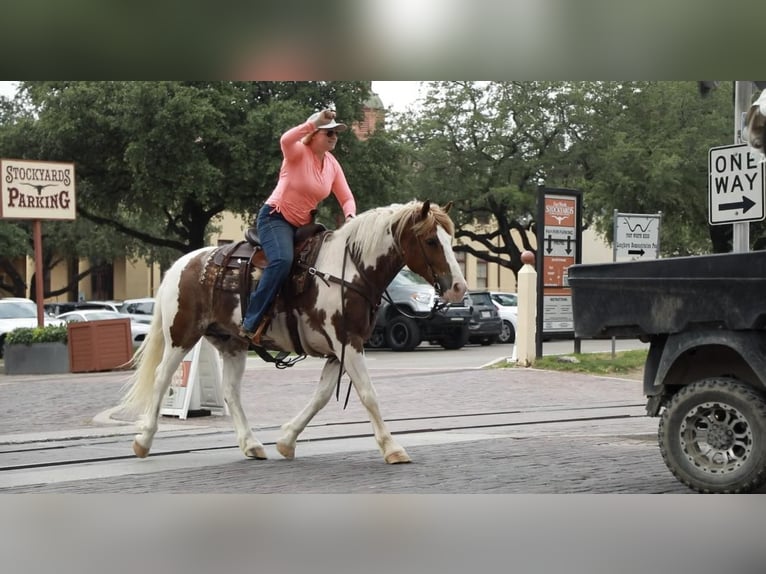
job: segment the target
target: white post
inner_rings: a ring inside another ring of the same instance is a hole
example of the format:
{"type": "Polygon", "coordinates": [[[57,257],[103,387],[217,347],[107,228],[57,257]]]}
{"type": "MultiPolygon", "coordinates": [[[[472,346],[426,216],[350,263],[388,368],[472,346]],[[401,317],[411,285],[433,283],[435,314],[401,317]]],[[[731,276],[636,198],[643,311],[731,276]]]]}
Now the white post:
{"type": "Polygon", "coordinates": [[[527,367],[533,363],[536,356],[536,346],[535,342],[536,332],[537,290],[537,276],[534,264],[534,256],[532,252],[526,250],[522,255],[523,266],[518,275],[518,307],[517,328],[514,355],[518,364],[527,367]]]}
{"type": "MultiPolygon", "coordinates": [[[[739,144],[744,143],[742,136],[742,130],[744,123],[744,118],[752,103],[753,85],[751,81],[735,81],[735,88],[734,136],[734,143],[739,144]]],[[[749,222],[741,222],[739,223],[733,223],[733,238],[732,245],[733,247],[732,252],[748,252],[750,249],[749,222]]]]}

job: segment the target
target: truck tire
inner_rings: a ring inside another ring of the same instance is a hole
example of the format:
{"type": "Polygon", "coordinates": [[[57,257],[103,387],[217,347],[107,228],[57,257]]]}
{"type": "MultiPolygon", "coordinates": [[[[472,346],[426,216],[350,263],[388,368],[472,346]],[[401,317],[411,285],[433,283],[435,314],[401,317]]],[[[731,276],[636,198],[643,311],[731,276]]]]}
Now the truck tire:
{"type": "Polygon", "coordinates": [[[504,344],[515,343],[515,339],[516,333],[513,325],[510,321],[504,320],[502,326],[501,332],[498,338],[498,343],[504,344]]]}
{"type": "Polygon", "coordinates": [[[703,380],[684,387],[672,399],[664,411],[659,422],[658,437],[661,454],[667,466],[677,479],[694,490],[704,493],[747,493],[766,483],[766,397],[751,387],[732,378],[718,377],[703,380]]]}
{"type": "Polygon", "coordinates": [[[385,333],[385,338],[387,346],[394,351],[410,351],[416,348],[420,344],[421,340],[419,329],[417,323],[413,320],[407,317],[399,315],[391,319],[386,328],[385,333]]]}
{"type": "Polygon", "coordinates": [[[453,350],[460,349],[468,343],[469,334],[467,327],[458,327],[448,330],[447,332],[441,340],[440,345],[447,350],[453,350]]]}
{"type": "Polygon", "coordinates": [[[383,329],[375,329],[371,335],[366,343],[366,346],[373,349],[377,349],[382,348],[386,346],[385,335],[383,329]]]}

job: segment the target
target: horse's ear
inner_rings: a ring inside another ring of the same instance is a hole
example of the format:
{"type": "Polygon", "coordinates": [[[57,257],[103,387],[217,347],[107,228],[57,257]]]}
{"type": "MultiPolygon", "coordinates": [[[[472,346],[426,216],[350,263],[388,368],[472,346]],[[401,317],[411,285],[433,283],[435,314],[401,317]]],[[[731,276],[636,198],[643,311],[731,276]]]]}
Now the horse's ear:
{"type": "Polygon", "coordinates": [[[430,200],[425,200],[423,203],[421,211],[421,218],[425,219],[428,215],[430,212],[430,200]]]}
{"type": "Polygon", "coordinates": [[[453,204],[453,201],[451,200],[442,208],[445,213],[448,213],[451,208],[453,204]]]}

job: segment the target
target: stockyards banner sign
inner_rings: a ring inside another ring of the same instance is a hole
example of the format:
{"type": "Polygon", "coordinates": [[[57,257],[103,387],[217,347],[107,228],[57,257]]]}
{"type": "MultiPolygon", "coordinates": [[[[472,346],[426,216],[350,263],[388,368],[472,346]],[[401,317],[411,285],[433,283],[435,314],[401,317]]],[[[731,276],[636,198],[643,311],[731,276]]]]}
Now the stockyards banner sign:
{"type": "Polygon", "coordinates": [[[2,185],[0,191],[0,218],[30,219],[49,219],[72,220],[76,219],[75,184],[74,164],[68,163],[1,159],[0,164],[0,177],[2,177],[2,185]]]}

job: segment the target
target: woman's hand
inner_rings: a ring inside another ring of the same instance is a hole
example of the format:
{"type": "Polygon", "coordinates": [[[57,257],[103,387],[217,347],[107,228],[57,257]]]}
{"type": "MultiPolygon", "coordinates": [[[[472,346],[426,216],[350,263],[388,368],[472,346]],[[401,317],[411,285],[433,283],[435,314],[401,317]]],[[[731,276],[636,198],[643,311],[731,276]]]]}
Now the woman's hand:
{"type": "Polygon", "coordinates": [[[334,110],[326,109],[311,115],[308,121],[314,124],[317,129],[321,129],[321,126],[325,125],[331,121],[336,117],[336,113],[334,110]]]}

